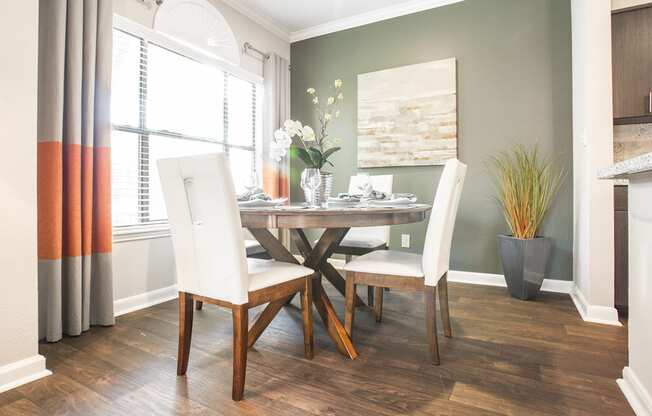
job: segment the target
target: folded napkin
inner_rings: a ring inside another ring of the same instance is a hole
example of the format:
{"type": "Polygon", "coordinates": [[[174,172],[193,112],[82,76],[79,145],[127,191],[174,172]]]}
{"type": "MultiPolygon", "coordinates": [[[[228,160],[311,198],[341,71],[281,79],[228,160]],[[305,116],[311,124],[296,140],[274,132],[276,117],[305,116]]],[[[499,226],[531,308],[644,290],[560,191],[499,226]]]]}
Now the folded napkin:
{"type": "Polygon", "coordinates": [[[261,189],[259,188],[254,188],[254,189],[247,191],[244,193],[237,196],[238,202],[253,201],[255,200],[268,201],[272,199],[261,189]]]}
{"type": "Polygon", "coordinates": [[[398,206],[411,205],[416,203],[417,199],[415,195],[411,193],[395,193],[390,195],[384,199],[364,199],[365,204],[374,206],[379,207],[394,207],[398,206]]]}
{"type": "Polygon", "coordinates": [[[374,190],[371,183],[367,183],[359,187],[360,192],[361,191],[360,195],[363,199],[372,200],[383,200],[389,197],[385,192],[374,190]]]}
{"type": "Polygon", "coordinates": [[[389,195],[383,192],[374,190],[370,190],[369,192],[364,194],[360,194],[340,193],[336,199],[341,201],[354,202],[358,202],[361,200],[383,200],[389,198],[389,195]]]}
{"type": "Polygon", "coordinates": [[[391,195],[391,199],[408,199],[416,201],[416,199],[417,199],[415,195],[411,193],[395,193],[391,195]]]}
{"type": "Polygon", "coordinates": [[[285,204],[288,198],[280,198],[278,199],[273,199],[267,200],[259,199],[255,199],[244,201],[239,201],[237,205],[241,208],[250,208],[271,207],[275,207],[280,206],[285,204]]]}
{"type": "Polygon", "coordinates": [[[352,203],[356,203],[360,202],[362,196],[361,195],[357,195],[346,193],[339,193],[337,197],[333,197],[329,198],[329,202],[333,202],[352,203]]]}

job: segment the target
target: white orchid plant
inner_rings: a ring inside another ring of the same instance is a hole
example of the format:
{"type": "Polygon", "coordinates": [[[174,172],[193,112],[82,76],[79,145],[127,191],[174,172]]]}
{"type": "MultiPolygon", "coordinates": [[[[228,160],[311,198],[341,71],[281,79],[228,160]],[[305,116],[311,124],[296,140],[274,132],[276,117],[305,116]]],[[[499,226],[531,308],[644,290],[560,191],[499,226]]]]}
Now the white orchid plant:
{"type": "Polygon", "coordinates": [[[344,98],[342,91],[342,80],[338,79],[332,83],[330,94],[324,102],[320,101],[315,88],[308,88],[306,92],[311,98],[320,126],[318,134],[308,125],[303,125],[300,121],[286,120],[282,128],[275,132],[271,148],[273,157],[278,161],[285,157],[293,142],[294,137],[298,138],[301,146],[297,146],[297,156],[310,168],[322,169],[326,165],[335,166],[329,159],[334,153],[341,149],[338,145],[342,143],[340,139],[328,136],[327,130],[331,121],[340,117],[341,112],[340,108],[344,98]]]}

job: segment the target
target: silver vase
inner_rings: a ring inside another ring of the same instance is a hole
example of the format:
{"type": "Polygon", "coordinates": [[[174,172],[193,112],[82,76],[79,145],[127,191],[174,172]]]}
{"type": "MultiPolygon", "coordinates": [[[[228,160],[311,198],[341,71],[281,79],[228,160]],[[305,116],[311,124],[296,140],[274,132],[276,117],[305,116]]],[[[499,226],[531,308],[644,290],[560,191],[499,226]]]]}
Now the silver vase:
{"type": "Polygon", "coordinates": [[[326,172],[320,172],[321,182],[319,187],[315,191],[311,196],[309,191],[304,190],[304,194],[306,202],[313,206],[326,206],[327,202],[331,195],[332,186],[333,182],[333,174],[326,172]]]}

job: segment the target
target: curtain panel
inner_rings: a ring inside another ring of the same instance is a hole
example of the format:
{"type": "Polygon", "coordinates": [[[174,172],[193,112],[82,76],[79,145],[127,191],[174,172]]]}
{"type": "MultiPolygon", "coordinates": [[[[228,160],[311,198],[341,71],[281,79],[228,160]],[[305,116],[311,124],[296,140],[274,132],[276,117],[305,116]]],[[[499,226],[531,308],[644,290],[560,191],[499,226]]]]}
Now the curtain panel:
{"type": "Polygon", "coordinates": [[[113,300],[110,153],[110,90],[112,55],[112,0],[40,0],[39,43],[38,166],[39,336],[51,342],[60,340],[64,334],[79,335],[93,325],[110,325],[114,323],[113,300]]]}
{"type": "Polygon", "coordinates": [[[272,53],[269,59],[265,60],[263,69],[264,85],[263,128],[263,179],[265,192],[274,198],[281,197],[289,197],[289,155],[279,162],[270,157],[270,144],[273,139],[275,130],[279,129],[290,116],[290,70],[289,61],[277,55],[272,53]]]}

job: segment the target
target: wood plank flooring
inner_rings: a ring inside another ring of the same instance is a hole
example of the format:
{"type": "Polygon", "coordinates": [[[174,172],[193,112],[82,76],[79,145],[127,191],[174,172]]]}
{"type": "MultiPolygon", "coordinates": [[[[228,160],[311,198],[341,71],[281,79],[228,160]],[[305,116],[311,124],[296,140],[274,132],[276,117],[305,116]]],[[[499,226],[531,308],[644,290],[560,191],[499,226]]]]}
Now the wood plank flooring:
{"type": "MultiPolygon", "coordinates": [[[[231,313],[208,304],[196,314],[188,376],[176,377],[177,301],[173,301],[120,317],[113,328],[95,328],[81,337],[69,337],[56,344],[40,344],[53,375],[0,395],[0,415],[422,415],[634,415],[615,383],[627,361],[626,329],[582,322],[568,295],[544,293],[537,302],[523,302],[508,297],[506,289],[450,283],[449,287],[454,338],[440,337],[441,367],[429,365],[422,294],[386,292],[382,325],[375,322],[372,311],[362,307],[356,314],[354,341],[361,356],[352,362],[338,353],[319,322],[315,323],[315,360],[304,360],[301,312],[297,306],[284,308],[250,351],[244,401],[237,403],[231,401],[231,313]]],[[[343,298],[327,285],[336,310],[343,315],[343,298]]]]}

